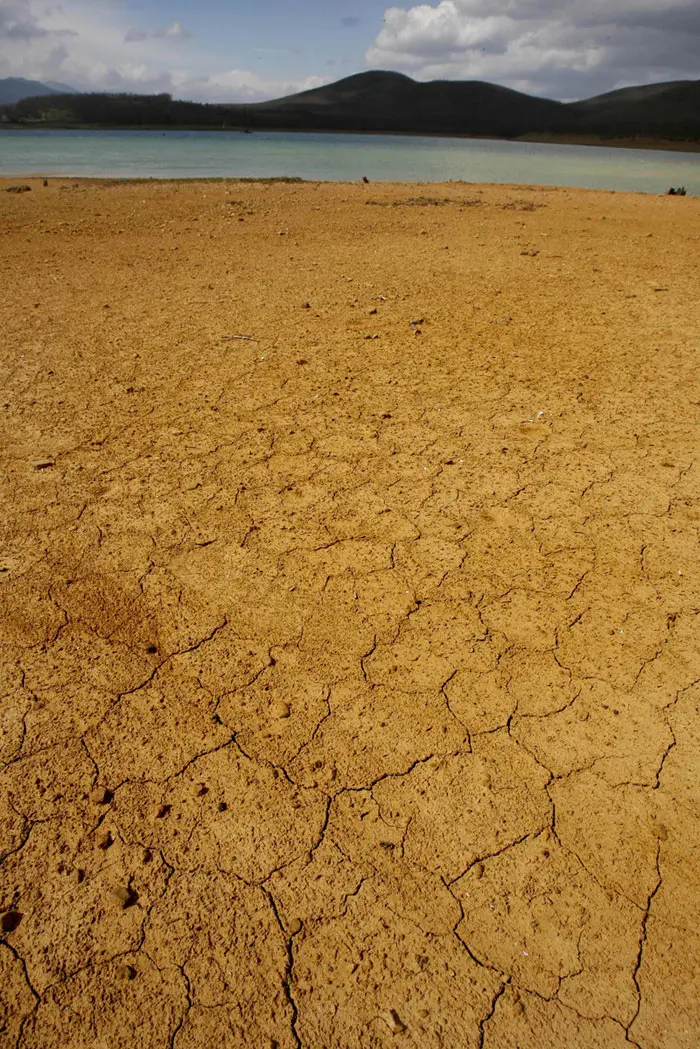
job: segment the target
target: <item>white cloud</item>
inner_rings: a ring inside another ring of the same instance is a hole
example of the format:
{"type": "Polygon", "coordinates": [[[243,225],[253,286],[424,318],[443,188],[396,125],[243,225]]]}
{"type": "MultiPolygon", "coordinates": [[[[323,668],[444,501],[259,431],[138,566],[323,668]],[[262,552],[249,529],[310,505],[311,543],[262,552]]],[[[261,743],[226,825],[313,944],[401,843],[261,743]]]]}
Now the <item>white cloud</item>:
{"type": "Polygon", "coordinates": [[[156,37],[162,37],[166,39],[178,39],[182,40],[191,38],[192,34],[182,26],[180,22],[175,21],[163,30],[156,30],[153,35],[156,37]]]}
{"type": "Polygon", "coordinates": [[[31,9],[28,0],[0,0],[0,40],[28,41],[46,35],[47,31],[40,26],[31,9]]]}
{"type": "Polygon", "coordinates": [[[199,97],[204,100],[217,101],[228,100],[251,101],[275,98],[315,88],[327,83],[329,78],[315,75],[301,79],[281,78],[267,78],[249,70],[235,69],[224,73],[219,73],[209,77],[199,87],[199,97]]]}
{"type": "Polygon", "coordinates": [[[124,35],[124,43],[136,43],[141,42],[150,38],[168,40],[187,40],[192,39],[193,34],[183,27],[179,21],[174,21],[170,26],[149,31],[137,28],[129,28],[124,35]]]}
{"type": "Polygon", "coordinates": [[[144,30],[131,24],[133,15],[122,0],[66,0],[60,5],[47,6],[40,0],[0,0],[0,76],[23,76],[30,79],[60,81],[81,90],[150,93],[168,92],[179,98],[216,102],[259,101],[299,91],[327,82],[327,78],[313,76],[302,78],[266,77],[245,68],[211,70],[210,56],[197,50],[186,28],[178,20],[159,30],[144,30]],[[177,66],[173,65],[173,53],[186,60],[177,66]]]}
{"type": "Polygon", "coordinates": [[[441,0],[434,4],[425,3],[406,8],[392,7],[385,12],[384,26],[367,52],[366,62],[371,67],[400,69],[421,79],[457,78],[490,80],[532,92],[563,98],[580,97],[622,85],[656,80],[700,77],[700,4],[695,0],[590,0],[585,5],[577,0],[441,0]]]}
{"type": "MultiPolygon", "coordinates": [[[[14,41],[17,46],[39,39],[48,37],[75,36],[75,31],[68,28],[49,29],[42,25],[32,9],[29,0],[0,0],[0,40],[14,41]]],[[[56,9],[48,8],[44,14],[50,16],[56,9]]]]}

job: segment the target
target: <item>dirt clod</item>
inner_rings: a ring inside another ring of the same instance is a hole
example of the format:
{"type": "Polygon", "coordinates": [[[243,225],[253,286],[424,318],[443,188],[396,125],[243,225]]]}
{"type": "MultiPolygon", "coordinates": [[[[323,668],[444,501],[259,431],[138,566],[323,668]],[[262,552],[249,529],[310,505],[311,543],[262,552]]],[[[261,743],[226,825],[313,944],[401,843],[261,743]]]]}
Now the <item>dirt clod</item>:
{"type": "Polygon", "coordinates": [[[125,910],[135,905],[138,900],[138,893],[130,887],[121,886],[112,890],[112,895],[116,902],[125,910]]]}

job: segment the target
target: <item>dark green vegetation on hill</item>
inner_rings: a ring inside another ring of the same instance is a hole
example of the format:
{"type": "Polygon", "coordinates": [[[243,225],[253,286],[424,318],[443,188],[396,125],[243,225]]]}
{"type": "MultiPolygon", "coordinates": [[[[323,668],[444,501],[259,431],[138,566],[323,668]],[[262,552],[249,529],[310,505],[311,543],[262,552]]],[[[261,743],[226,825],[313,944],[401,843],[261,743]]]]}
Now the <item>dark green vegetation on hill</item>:
{"type": "Polygon", "coordinates": [[[96,94],[60,95],[26,99],[0,109],[0,117],[6,122],[45,126],[236,128],[263,129],[429,133],[515,138],[525,135],[574,135],[610,138],[644,137],[685,141],[700,141],[700,81],[681,81],[626,88],[583,101],[564,103],[532,96],[480,81],[434,81],[422,84],[400,73],[375,71],[355,75],[323,87],[279,99],[255,104],[211,105],[174,100],[167,94],[152,96],[96,94]]]}

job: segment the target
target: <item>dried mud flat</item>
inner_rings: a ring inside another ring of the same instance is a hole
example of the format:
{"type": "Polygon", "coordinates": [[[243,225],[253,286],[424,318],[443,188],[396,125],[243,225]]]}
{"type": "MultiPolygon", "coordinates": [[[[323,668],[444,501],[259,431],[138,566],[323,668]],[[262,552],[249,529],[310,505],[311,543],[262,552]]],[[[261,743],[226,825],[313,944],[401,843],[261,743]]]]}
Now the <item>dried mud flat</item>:
{"type": "Polygon", "coordinates": [[[695,1049],[700,1018],[700,756],[699,362],[700,204],[695,200],[511,187],[350,185],[30,183],[32,192],[0,195],[1,377],[0,718],[0,1045],[25,1047],[364,1049],[401,1045],[453,1049],[695,1049]]]}

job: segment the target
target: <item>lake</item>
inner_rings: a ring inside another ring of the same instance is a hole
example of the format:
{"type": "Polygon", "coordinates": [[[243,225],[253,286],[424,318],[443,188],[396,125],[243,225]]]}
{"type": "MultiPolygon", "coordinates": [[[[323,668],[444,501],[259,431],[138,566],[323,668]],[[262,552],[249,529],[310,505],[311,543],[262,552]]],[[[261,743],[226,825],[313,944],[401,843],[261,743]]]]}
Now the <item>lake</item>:
{"type": "Polygon", "coordinates": [[[700,195],[700,154],[676,152],[433,137],[328,133],[173,131],[4,130],[0,130],[0,175],[51,175],[130,178],[264,177],[293,176],[309,180],[342,181],[353,180],[429,182],[459,181],[568,186],[611,190],[663,193],[671,186],[685,185],[689,194],[700,195]]]}

